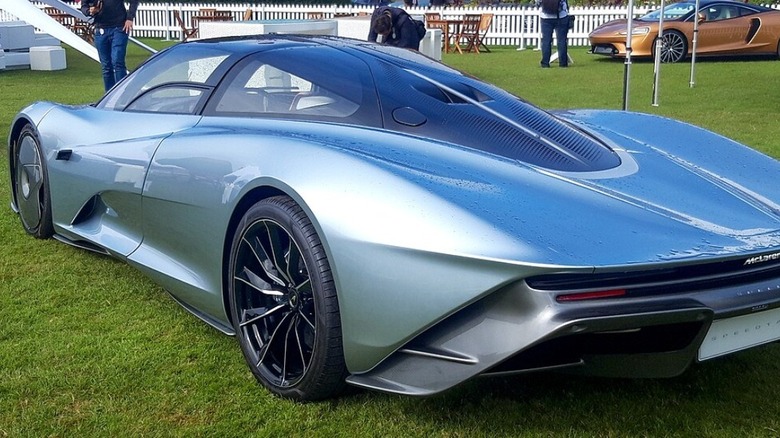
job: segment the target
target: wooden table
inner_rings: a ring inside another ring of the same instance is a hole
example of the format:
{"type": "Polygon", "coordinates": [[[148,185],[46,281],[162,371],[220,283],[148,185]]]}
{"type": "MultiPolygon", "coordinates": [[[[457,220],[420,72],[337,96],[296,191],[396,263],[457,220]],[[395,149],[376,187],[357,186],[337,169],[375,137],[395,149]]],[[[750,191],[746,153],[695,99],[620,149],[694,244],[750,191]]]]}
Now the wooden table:
{"type": "Polygon", "coordinates": [[[226,21],[233,21],[233,17],[231,11],[218,11],[215,13],[208,13],[206,14],[200,13],[191,17],[192,23],[193,28],[197,28],[201,22],[226,21]]]}
{"type": "MultiPolygon", "coordinates": [[[[430,28],[436,28],[441,29],[444,46],[444,52],[449,53],[453,50],[451,46],[451,38],[459,34],[462,21],[461,19],[449,19],[445,18],[436,20],[432,19],[426,22],[426,26],[430,28]]],[[[455,44],[455,49],[459,50],[459,46],[455,44]]]]}
{"type": "MultiPolygon", "coordinates": [[[[184,36],[183,40],[186,40],[190,37],[200,38],[200,24],[204,22],[216,22],[233,21],[232,11],[221,11],[214,9],[201,9],[197,14],[192,16],[190,21],[191,25],[190,29],[185,27],[183,20],[180,23],[184,36]]],[[[181,18],[177,18],[177,20],[181,20],[181,18]]],[[[173,13],[178,14],[178,11],[173,13]]]]}

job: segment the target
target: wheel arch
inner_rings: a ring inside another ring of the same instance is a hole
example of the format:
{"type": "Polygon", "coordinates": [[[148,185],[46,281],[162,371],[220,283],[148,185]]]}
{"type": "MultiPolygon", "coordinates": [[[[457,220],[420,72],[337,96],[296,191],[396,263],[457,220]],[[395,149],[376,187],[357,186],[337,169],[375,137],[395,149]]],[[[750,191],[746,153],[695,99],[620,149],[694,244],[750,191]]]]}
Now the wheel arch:
{"type": "Polygon", "coordinates": [[[221,286],[222,290],[221,294],[222,302],[229,324],[233,324],[229,301],[228,284],[230,257],[233,236],[244,214],[256,203],[275,196],[287,196],[294,200],[304,211],[316,230],[325,249],[326,254],[330,255],[327,244],[321,232],[321,228],[302,197],[289,187],[281,188],[275,185],[266,183],[249,189],[237,202],[228,222],[223,241],[221,286]]]}
{"type": "MultiPolygon", "coordinates": [[[[669,35],[674,34],[678,35],[681,39],[684,45],[684,50],[682,50],[681,58],[675,61],[670,62],[673,63],[681,62],[691,56],[692,45],[692,41],[686,32],[680,29],[672,27],[668,29],[664,29],[663,34],[664,38],[669,35]]],[[[655,59],[656,54],[655,47],[660,36],[656,35],[652,42],[651,49],[651,58],[655,59]]]]}
{"type": "Polygon", "coordinates": [[[779,60],[780,58],[780,38],[778,38],[778,40],[776,50],[776,56],[779,60]]]}
{"type": "Polygon", "coordinates": [[[266,185],[253,188],[243,195],[243,196],[236,204],[228,223],[223,241],[222,274],[221,276],[222,280],[222,304],[231,327],[233,324],[229,301],[228,286],[230,255],[233,237],[237,227],[241,219],[251,206],[264,199],[280,195],[287,195],[283,190],[272,186],[266,185]]]}

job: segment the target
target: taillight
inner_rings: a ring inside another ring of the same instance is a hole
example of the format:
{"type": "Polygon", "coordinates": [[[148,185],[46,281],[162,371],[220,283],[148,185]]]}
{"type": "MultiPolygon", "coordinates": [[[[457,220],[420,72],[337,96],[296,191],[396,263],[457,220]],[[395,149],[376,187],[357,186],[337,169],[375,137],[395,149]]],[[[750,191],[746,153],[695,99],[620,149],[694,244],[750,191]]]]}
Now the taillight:
{"type": "Polygon", "coordinates": [[[619,297],[626,295],[626,289],[615,289],[613,290],[597,291],[577,293],[559,295],[556,297],[556,301],[561,302],[567,302],[588,300],[619,297]]]}

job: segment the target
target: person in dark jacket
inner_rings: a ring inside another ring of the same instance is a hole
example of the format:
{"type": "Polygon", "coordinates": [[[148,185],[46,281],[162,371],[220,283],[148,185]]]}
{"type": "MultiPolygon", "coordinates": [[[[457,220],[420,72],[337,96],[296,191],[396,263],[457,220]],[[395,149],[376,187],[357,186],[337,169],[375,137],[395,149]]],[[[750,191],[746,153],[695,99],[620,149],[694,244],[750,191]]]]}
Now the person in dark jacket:
{"type": "Polygon", "coordinates": [[[388,45],[419,50],[420,39],[416,25],[407,12],[400,8],[383,6],[374,10],[371,19],[368,40],[373,42],[377,41],[378,36],[382,36],[381,42],[388,45]]]}
{"type": "Polygon", "coordinates": [[[95,29],[94,39],[102,69],[104,87],[107,92],[116,83],[128,74],[125,61],[128,39],[133,27],[133,23],[140,0],[128,0],[129,10],[125,7],[124,0],[83,0],[81,4],[81,10],[85,15],[93,17],[95,29]]]}

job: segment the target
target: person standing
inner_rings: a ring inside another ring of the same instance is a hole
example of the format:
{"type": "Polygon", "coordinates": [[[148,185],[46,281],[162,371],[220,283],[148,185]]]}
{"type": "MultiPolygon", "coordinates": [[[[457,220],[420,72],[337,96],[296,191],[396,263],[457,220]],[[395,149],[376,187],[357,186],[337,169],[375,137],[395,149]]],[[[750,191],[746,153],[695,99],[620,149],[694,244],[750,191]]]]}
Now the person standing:
{"type": "Polygon", "coordinates": [[[110,89],[128,73],[125,62],[128,39],[133,27],[133,23],[140,0],[126,0],[129,4],[129,11],[125,6],[124,0],[82,0],[81,11],[86,15],[94,18],[95,33],[94,40],[101,66],[105,92],[110,89]]]}
{"type": "Polygon", "coordinates": [[[419,50],[420,38],[416,24],[404,9],[393,7],[383,6],[375,9],[371,17],[368,41],[375,42],[380,34],[383,37],[381,42],[388,45],[419,50]]]}
{"type": "Polygon", "coordinates": [[[552,40],[553,32],[555,32],[557,41],[558,57],[560,67],[568,67],[568,61],[567,42],[569,26],[569,13],[567,0],[541,0],[542,11],[540,15],[541,21],[541,50],[542,54],[541,65],[542,68],[549,68],[550,64],[552,40]]]}

